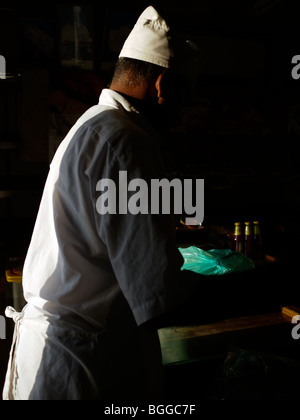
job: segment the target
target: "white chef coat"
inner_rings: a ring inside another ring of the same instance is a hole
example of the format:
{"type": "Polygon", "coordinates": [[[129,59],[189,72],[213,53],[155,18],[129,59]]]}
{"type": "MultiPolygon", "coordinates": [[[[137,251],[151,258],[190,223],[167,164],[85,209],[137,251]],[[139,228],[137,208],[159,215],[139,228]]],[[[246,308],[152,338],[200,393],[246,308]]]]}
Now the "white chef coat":
{"type": "Polygon", "coordinates": [[[8,314],[15,319],[16,327],[4,392],[4,399],[100,399],[145,397],[148,384],[144,383],[155,370],[146,364],[152,359],[159,366],[161,362],[157,334],[146,332],[138,326],[172,309],[180,300],[181,289],[176,279],[183,261],[175,243],[173,223],[169,215],[100,215],[95,208],[99,193],[95,187],[101,179],[112,179],[118,185],[119,171],[128,171],[128,181],[138,178],[146,180],[165,178],[156,131],[141,113],[131,105],[125,97],[106,88],[101,95],[99,104],[87,111],[77,122],[60,146],[52,162],[24,267],[23,282],[25,299],[28,303],[20,315],[9,309],[8,314]]]}

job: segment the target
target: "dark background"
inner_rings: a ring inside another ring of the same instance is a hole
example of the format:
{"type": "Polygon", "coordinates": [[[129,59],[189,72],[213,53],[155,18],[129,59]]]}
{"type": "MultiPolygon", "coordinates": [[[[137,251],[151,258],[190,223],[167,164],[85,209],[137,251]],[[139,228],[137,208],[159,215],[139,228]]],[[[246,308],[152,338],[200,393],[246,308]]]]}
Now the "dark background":
{"type": "MultiPolygon", "coordinates": [[[[235,221],[259,220],[267,235],[298,235],[299,170],[298,166],[300,105],[298,94],[300,82],[292,79],[292,57],[300,53],[296,1],[253,1],[189,0],[181,4],[170,1],[153,2],[174,28],[196,42],[200,48],[200,73],[193,93],[167,138],[165,148],[170,176],[205,178],[205,226],[226,225],[230,229],[235,221]]],[[[12,2],[0,3],[0,52],[6,59],[8,72],[21,76],[1,82],[0,169],[0,261],[3,266],[7,257],[22,255],[26,252],[51,158],[57,145],[80,115],[97,101],[102,89],[109,83],[117,53],[130,28],[149,2],[139,1],[98,1],[80,2],[84,6],[91,6],[90,36],[93,53],[88,59],[94,70],[67,68],[62,65],[61,46],[61,5],[57,2],[46,3],[41,2],[39,6],[12,2]]],[[[64,2],[71,7],[75,2],[64,2]]]]}
{"type": "MultiPolygon", "coordinates": [[[[277,259],[292,262],[294,270],[287,280],[292,284],[299,282],[297,266],[300,230],[299,226],[300,182],[299,152],[300,146],[300,82],[292,78],[292,57],[300,53],[300,42],[297,1],[289,0],[185,0],[184,2],[156,1],[151,2],[174,28],[196,42],[199,47],[200,72],[192,93],[173,126],[169,130],[164,148],[170,177],[205,178],[205,214],[204,227],[218,227],[217,232],[231,234],[235,221],[259,220],[262,228],[265,252],[277,259]]],[[[72,51],[72,45],[66,43],[71,32],[60,2],[41,2],[37,5],[12,1],[0,1],[0,54],[6,58],[8,71],[13,77],[4,81],[0,79],[0,277],[4,285],[4,271],[9,258],[25,256],[29,243],[51,158],[57,146],[80,115],[98,101],[101,90],[109,84],[117,54],[130,29],[150,1],[82,1],[78,3],[64,1],[64,6],[82,5],[87,30],[81,47],[82,67],[66,67],[64,62],[66,50],[72,51]]]]}

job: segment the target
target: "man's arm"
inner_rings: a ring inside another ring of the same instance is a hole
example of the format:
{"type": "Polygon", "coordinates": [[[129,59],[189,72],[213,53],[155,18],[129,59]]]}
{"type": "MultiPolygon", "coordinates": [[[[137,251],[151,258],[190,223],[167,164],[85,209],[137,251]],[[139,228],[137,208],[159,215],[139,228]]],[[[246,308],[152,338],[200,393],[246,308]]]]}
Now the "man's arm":
{"type": "MultiPolygon", "coordinates": [[[[216,314],[214,311],[214,303],[219,297],[213,295],[218,292],[213,282],[218,280],[211,276],[209,277],[189,271],[185,270],[177,273],[177,281],[179,282],[179,286],[177,290],[178,295],[177,300],[177,305],[167,312],[143,324],[144,328],[158,329],[166,327],[184,325],[191,325],[194,323],[205,322],[213,319],[216,314]]],[[[174,284],[176,281],[174,278],[174,284]]]]}

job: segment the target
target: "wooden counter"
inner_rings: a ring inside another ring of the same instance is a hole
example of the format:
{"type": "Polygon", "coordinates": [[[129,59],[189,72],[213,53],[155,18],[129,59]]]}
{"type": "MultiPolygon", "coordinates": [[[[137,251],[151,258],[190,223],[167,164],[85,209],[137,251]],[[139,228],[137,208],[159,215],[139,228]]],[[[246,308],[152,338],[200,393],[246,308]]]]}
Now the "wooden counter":
{"type": "MultiPolygon", "coordinates": [[[[241,317],[239,318],[223,320],[215,323],[192,326],[177,326],[160,329],[159,334],[161,345],[163,361],[164,365],[181,362],[187,362],[205,357],[213,356],[217,356],[227,351],[230,346],[250,345],[253,347],[254,343],[253,339],[256,337],[255,342],[255,347],[266,340],[262,340],[263,336],[267,341],[274,340],[273,334],[282,329],[287,331],[292,330],[291,319],[282,313],[276,313],[241,317]],[[244,339],[248,336],[248,340],[244,339]]],[[[286,335],[288,341],[292,340],[292,336],[286,335]]]]}
{"type": "Polygon", "coordinates": [[[294,399],[299,398],[294,385],[298,383],[300,368],[300,340],[294,340],[291,334],[294,327],[291,323],[292,317],[280,312],[265,314],[239,317],[206,324],[163,328],[159,330],[165,376],[165,388],[166,398],[173,400],[187,400],[197,402],[207,400],[237,400],[294,399]]]}

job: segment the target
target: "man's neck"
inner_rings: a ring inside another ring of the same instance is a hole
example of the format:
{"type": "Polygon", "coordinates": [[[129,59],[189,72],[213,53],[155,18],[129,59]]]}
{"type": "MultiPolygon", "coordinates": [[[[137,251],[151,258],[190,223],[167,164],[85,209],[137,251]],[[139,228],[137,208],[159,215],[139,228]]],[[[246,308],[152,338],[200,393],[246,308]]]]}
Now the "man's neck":
{"type": "Polygon", "coordinates": [[[113,81],[111,84],[110,89],[115,91],[126,96],[140,101],[144,101],[147,99],[148,93],[148,88],[147,86],[139,85],[135,87],[128,87],[124,84],[113,81]]]}
{"type": "Polygon", "coordinates": [[[121,95],[142,115],[146,118],[151,125],[157,129],[160,133],[165,130],[165,117],[162,111],[162,107],[160,106],[154,101],[150,99],[144,100],[138,99],[124,93],[118,92],[121,95]]]}

